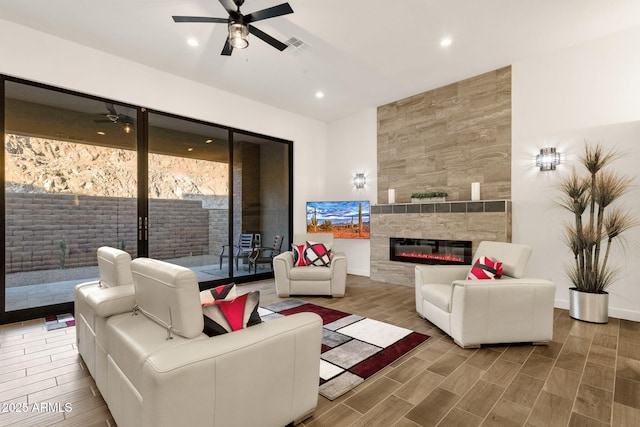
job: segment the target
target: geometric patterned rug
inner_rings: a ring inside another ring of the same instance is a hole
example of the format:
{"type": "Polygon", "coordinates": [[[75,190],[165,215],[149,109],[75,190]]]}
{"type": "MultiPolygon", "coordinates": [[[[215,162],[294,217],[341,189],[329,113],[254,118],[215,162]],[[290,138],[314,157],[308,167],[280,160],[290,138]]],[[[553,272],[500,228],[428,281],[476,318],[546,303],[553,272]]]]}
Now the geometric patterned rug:
{"type": "Polygon", "coordinates": [[[50,331],[64,328],[72,326],[75,326],[75,320],[72,314],[66,313],[67,314],[54,315],[45,317],[45,327],[47,331],[50,331]]]}
{"type": "Polygon", "coordinates": [[[263,321],[302,312],[314,312],[323,318],[323,333],[320,368],[320,394],[330,400],[336,399],[425,341],[429,336],[383,322],[304,302],[300,300],[290,299],[259,308],[259,313],[263,321]]]}

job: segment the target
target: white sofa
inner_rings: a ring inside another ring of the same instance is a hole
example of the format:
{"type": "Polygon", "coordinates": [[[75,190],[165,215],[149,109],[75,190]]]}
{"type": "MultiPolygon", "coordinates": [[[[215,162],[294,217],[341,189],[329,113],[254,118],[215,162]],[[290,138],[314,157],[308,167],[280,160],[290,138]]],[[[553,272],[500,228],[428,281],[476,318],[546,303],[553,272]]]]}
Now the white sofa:
{"type": "Polygon", "coordinates": [[[525,245],[486,241],[480,243],[473,259],[474,261],[481,256],[488,256],[502,262],[504,274],[500,280],[466,280],[470,266],[420,265],[415,267],[415,295],[417,312],[450,336],[461,348],[478,347],[483,344],[530,342],[537,344],[544,344],[552,340],[555,291],[555,284],[547,280],[523,277],[532,249],[525,245]]]}
{"type": "Polygon", "coordinates": [[[189,269],[157,260],[138,258],[130,263],[135,290],[135,308],[111,299],[103,292],[89,292],[85,303],[95,312],[97,324],[104,321],[104,328],[97,328],[95,338],[106,353],[106,376],[99,387],[118,427],[138,426],[243,426],[256,425],[280,427],[303,420],[315,410],[318,397],[320,346],[322,335],[321,317],[311,313],[302,313],[260,324],[224,335],[209,337],[202,333],[204,324],[196,275],[189,269]]]}
{"type": "MultiPolygon", "coordinates": [[[[288,297],[292,295],[323,295],[337,297],[343,297],[346,289],[347,263],[346,255],[342,252],[336,252],[332,251],[330,267],[320,266],[294,266],[294,257],[292,251],[286,251],[274,257],[273,261],[276,291],[279,297],[288,297]]],[[[333,249],[333,234],[321,233],[323,234],[294,234],[293,244],[301,245],[308,241],[322,243],[329,249],[333,249]]]]}

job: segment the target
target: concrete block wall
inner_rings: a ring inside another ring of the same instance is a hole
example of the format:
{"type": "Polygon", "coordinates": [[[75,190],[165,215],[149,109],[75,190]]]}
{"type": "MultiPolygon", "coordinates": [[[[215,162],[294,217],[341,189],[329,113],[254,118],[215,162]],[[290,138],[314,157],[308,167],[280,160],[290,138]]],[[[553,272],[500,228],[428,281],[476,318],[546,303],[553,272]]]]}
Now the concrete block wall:
{"type": "MultiPolygon", "coordinates": [[[[96,265],[95,250],[100,246],[107,245],[124,249],[133,255],[137,254],[137,200],[132,198],[95,197],[60,194],[39,194],[7,193],[5,197],[6,219],[5,245],[6,249],[5,273],[96,265]]],[[[149,229],[151,256],[163,259],[209,253],[209,211],[202,208],[202,203],[198,201],[151,199],[149,205],[150,213],[157,212],[157,216],[150,217],[149,229]]]]}

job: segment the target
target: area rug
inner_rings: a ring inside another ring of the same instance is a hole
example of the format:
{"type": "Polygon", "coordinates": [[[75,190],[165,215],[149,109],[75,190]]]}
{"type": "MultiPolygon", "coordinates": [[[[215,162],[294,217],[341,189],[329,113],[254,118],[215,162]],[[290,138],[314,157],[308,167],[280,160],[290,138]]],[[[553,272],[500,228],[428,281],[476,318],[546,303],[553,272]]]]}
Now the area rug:
{"type": "Polygon", "coordinates": [[[50,316],[45,317],[45,327],[47,331],[50,331],[64,328],[72,326],[75,326],[75,320],[72,314],[67,313],[63,314],[50,316]]]}
{"type": "Polygon", "coordinates": [[[334,400],[349,391],[429,338],[429,336],[379,321],[304,302],[300,300],[290,299],[259,308],[259,313],[263,321],[302,312],[314,312],[323,318],[323,334],[320,367],[320,383],[319,394],[330,400],[334,400]]]}

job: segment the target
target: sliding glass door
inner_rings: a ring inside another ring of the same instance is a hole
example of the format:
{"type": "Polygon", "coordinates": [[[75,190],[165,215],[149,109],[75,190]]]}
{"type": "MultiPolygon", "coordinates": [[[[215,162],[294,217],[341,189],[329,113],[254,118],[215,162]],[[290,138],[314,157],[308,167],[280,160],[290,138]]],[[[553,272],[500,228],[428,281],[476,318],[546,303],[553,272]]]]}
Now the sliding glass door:
{"type": "Polygon", "coordinates": [[[151,257],[191,268],[196,272],[201,288],[233,280],[240,283],[272,275],[270,258],[287,249],[291,238],[292,142],[180,117],[0,76],[0,125],[4,130],[4,148],[0,153],[4,167],[1,218],[3,242],[4,269],[0,286],[0,323],[73,311],[74,285],[98,279],[96,252],[100,246],[112,246],[128,252],[133,257],[151,257]]]}
{"type": "Polygon", "coordinates": [[[235,250],[229,246],[229,130],[211,125],[155,113],[149,113],[148,180],[148,226],[148,252],[150,257],[164,260],[193,269],[202,283],[230,277],[228,253],[235,250]]]}
{"type": "Polygon", "coordinates": [[[137,250],[136,225],[137,194],[136,110],[127,106],[109,103],[20,83],[8,81],[5,86],[4,113],[5,134],[4,159],[4,311],[11,312],[73,302],[73,289],[76,284],[97,278],[96,249],[103,245],[118,247],[135,254],[137,250]]]}
{"type": "Polygon", "coordinates": [[[290,212],[291,189],[290,172],[291,148],[289,144],[260,136],[237,132],[233,133],[233,227],[235,231],[234,240],[242,233],[253,235],[255,248],[261,248],[260,252],[254,251],[253,256],[249,255],[241,260],[236,276],[271,272],[272,264],[268,259],[281,251],[288,251],[291,240],[289,224],[291,223],[290,212]],[[259,258],[263,262],[253,262],[259,258]]]}

